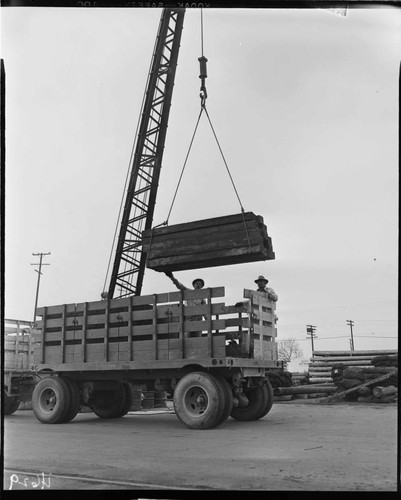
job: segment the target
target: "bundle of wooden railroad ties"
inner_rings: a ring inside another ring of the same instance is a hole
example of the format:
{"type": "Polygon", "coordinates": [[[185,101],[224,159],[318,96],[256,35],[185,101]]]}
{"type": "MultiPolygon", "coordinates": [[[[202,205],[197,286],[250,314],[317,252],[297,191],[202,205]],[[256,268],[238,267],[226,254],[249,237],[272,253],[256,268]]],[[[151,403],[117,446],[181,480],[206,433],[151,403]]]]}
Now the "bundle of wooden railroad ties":
{"type": "Polygon", "coordinates": [[[148,268],[162,272],[170,272],[235,264],[275,259],[271,241],[262,217],[250,212],[238,214],[149,229],[142,232],[142,241],[143,251],[146,255],[146,264],[148,268]]]}
{"type": "Polygon", "coordinates": [[[308,367],[308,372],[291,374],[292,382],[290,386],[275,387],[274,392],[277,399],[289,399],[294,397],[321,398],[326,396],[328,400],[343,399],[351,401],[368,402],[394,402],[398,396],[398,355],[397,350],[378,351],[369,351],[314,351],[308,367]]]}

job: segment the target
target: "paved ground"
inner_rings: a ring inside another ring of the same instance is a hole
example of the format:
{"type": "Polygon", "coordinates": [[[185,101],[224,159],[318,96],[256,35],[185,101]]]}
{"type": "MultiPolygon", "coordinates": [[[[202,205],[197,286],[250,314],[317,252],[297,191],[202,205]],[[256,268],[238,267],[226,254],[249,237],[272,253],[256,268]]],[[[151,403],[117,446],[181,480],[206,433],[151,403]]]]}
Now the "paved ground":
{"type": "Polygon", "coordinates": [[[395,404],[375,404],[345,403],[333,405],[307,404],[301,400],[288,403],[276,403],[266,417],[256,422],[239,422],[230,418],[227,423],[217,429],[205,431],[192,431],[185,428],[171,412],[130,414],[119,420],[102,420],[90,413],[79,414],[70,424],[44,425],[38,422],[31,411],[19,411],[5,419],[4,489],[101,489],[150,490],[188,489],[334,491],[397,491],[397,408],[395,404]]]}

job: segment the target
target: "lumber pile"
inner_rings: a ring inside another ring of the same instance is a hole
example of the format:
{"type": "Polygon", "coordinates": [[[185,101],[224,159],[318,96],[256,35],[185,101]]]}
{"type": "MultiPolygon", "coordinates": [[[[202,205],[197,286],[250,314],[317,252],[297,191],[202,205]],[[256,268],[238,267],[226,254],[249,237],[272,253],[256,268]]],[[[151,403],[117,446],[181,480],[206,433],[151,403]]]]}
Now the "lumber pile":
{"type": "Polygon", "coordinates": [[[398,394],[398,360],[397,351],[314,351],[309,364],[309,371],[305,373],[291,373],[291,386],[280,383],[273,386],[276,399],[311,398],[325,398],[331,400],[343,398],[350,401],[371,402],[385,402],[394,401],[398,394]]]}
{"type": "Polygon", "coordinates": [[[332,384],[334,381],[331,373],[333,366],[340,364],[345,367],[355,367],[366,368],[371,366],[371,361],[376,357],[381,356],[396,355],[398,351],[394,350],[378,351],[380,350],[362,350],[360,351],[314,351],[308,367],[309,373],[309,383],[318,383],[316,384],[328,383],[332,384]]]}
{"type": "Polygon", "coordinates": [[[292,384],[292,375],[290,372],[283,370],[269,370],[266,375],[267,375],[268,379],[274,390],[278,388],[285,387],[290,387],[292,384]]]}
{"type": "Polygon", "coordinates": [[[306,372],[292,372],[292,381],[294,386],[300,385],[304,385],[309,383],[309,372],[305,371],[306,372]]]}
{"type": "Polygon", "coordinates": [[[340,396],[344,392],[344,399],[351,401],[368,402],[377,402],[382,403],[396,401],[398,394],[398,355],[380,355],[372,358],[371,365],[367,367],[353,366],[346,366],[339,364],[333,366],[331,374],[340,396]]]}
{"type": "Polygon", "coordinates": [[[267,373],[270,382],[274,390],[275,400],[286,400],[296,398],[313,398],[321,396],[329,395],[337,390],[334,384],[319,384],[321,385],[313,384],[314,385],[309,384],[309,375],[307,372],[301,373],[293,373],[278,370],[280,371],[270,371],[267,373]]]}
{"type": "Polygon", "coordinates": [[[162,272],[171,272],[259,261],[275,259],[271,241],[262,217],[250,212],[233,215],[220,217],[156,228],[149,229],[142,232],[142,249],[146,256],[146,264],[148,268],[162,272]]]}

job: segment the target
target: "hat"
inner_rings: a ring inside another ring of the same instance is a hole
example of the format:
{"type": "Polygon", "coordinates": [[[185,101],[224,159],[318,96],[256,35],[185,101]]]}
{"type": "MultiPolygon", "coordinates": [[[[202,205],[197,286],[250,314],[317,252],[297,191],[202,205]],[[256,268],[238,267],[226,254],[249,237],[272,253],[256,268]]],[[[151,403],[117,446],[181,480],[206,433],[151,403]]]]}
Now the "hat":
{"type": "Polygon", "coordinates": [[[265,281],[267,284],[269,280],[267,279],[263,276],[259,276],[255,281],[255,283],[258,283],[260,281],[265,281]]]}
{"type": "Polygon", "coordinates": [[[193,279],[192,285],[194,286],[196,282],[201,282],[202,284],[202,288],[204,285],[205,284],[203,279],[199,278],[198,278],[194,280],[193,279]]]}

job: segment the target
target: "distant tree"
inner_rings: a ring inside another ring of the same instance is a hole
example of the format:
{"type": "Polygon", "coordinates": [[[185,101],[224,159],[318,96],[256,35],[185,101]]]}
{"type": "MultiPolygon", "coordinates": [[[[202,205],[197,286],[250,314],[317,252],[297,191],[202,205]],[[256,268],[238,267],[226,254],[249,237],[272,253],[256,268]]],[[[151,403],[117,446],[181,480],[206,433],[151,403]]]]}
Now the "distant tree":
{"type": "Polygon", "coordinates": [[[300,358],[304,355],[296,339],[287,339],[278,342],[278,359],[286,364],[291,362],[292,360],[300,358]]]}

